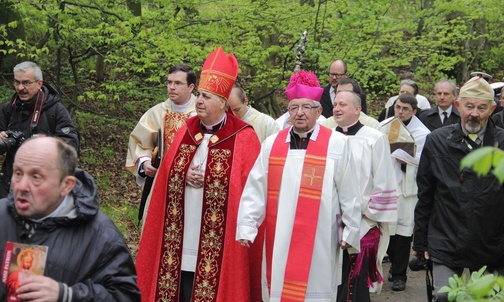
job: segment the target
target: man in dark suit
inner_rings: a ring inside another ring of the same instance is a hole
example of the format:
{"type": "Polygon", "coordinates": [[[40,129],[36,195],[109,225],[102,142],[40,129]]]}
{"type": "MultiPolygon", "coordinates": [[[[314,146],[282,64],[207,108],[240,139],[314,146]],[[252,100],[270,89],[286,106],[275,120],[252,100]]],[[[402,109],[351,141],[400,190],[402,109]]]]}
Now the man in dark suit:
{"type": "MultiPolygon", "coordinates": [[[[332,113],[334,97],[335,99],[336,88],[338,84],[341,79],[349,77],[346,63],[342,60],[336,60],[330,65],[329,72],[329,84],[323,88],[324,90],[320,100],[323,109],[322,114],[325,118],[329,118],[333,116],[333,111],[332,113]]],[[[366,100],[366,95],[363,91],[359,94],[361,98],[361,110],[363,113],[367,113],[366,100]]]]}
{"type": "Polygon", "coordinates": [[[327,118],[332,117],[333,113],[332,110],[333,106],[333,102],[335,95],[336,91],[336,87],[342,78],[347,78],[348,74],[347,67],[345,62],[341,60],[337,60],[332,62],[329,69],[329,84],[325,87],[322,95],[320,101],[323,110],[322,115],[327,118]]]}
{"type": "Polygon", "coordinates": [[[446,79],[442,79],[435,84],[435,96],[437,100],[437,105],[427,110],[422,111],[419,117],[423,124],[431,131],[444,126],[459,123],[460,121],[460,115],[458,110],[453,103],[457,96],[457,87],[453,81],[446,79]]]}

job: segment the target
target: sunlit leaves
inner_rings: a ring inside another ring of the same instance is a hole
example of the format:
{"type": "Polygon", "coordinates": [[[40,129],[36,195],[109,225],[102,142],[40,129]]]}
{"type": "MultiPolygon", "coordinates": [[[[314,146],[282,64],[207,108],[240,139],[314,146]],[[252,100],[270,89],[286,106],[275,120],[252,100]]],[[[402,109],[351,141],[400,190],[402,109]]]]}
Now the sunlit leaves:
{"type": "Polygon", "coordinates": [[[486,175],[490,173],[494,174],[498,178],[501,183],[504,183],[504,151],[495,147],[482,147],[475,150],[468,154],[461,162],[461,169],[466,168],[470,168],[474,170],[479,176],[486,175]]]}

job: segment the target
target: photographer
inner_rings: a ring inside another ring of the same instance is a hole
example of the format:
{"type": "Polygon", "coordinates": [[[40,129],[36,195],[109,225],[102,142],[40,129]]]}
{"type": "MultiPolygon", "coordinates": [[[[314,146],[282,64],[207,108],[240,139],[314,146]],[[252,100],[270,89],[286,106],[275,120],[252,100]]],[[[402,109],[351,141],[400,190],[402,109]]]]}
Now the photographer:
{"type": "Polygon", "coordinates": [[[8,195],[14,157],[19,146],[28,138],[40,135],[60,137],[79,152],[79,143],[78,134],[67,109],[60,103],[58,92],[51,86],[43,82],[42,72],[38,65],[32,62],[26,61],[15,66],[13,70],[15,94],[5,103],[0,108],[0,154],[5,154],[5,159],[2,166],[0,176],[0,199],[8,195]]]}

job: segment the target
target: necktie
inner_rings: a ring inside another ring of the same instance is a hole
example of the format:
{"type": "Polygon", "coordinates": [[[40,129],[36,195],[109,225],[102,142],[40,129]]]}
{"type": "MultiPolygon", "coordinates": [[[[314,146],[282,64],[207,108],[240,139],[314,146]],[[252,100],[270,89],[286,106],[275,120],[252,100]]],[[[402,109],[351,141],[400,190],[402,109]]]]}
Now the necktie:
{"type": "Polygon", "coordinates": [[[442,113],[443,115],[442,125],[443,123],[444,125],[448,117],[448,115],[446,111],[445,111],[442,113]]]}
{"type": "Polygon", "coordinates": [[[473,133],[469,134],[468,133],[468,137],[473,141],[476,142],[478,139],[479,138],[477,134],[473,133]]]}

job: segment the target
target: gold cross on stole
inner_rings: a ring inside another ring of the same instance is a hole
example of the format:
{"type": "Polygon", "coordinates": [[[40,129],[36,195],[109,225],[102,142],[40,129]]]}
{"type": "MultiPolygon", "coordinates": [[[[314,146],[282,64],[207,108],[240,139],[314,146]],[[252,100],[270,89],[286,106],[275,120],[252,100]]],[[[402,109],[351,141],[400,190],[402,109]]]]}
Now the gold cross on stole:
{"type": "Polygon", "coordinates": [[[313,186],[313,182],[315,178],[321,178],[321,176],[316,176],[315,173],[315,168],[312,168],[312,173],[310,174],[305,174],[302,176],[310,178],[310,186],[313,186]]]}

